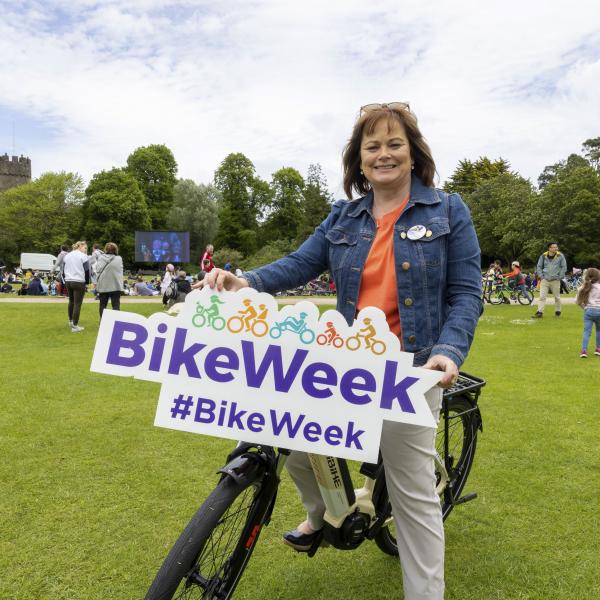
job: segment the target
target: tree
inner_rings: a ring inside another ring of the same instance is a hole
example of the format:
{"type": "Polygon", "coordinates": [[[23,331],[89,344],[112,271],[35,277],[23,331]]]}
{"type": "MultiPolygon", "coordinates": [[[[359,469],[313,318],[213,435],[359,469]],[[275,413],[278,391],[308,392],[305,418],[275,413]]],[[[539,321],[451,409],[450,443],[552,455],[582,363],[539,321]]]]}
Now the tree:
{"type": "Polygon", "coordinates": [[[273,262],[285,256],[294,250],[296,246],[295,243],[290,240],[280,239],[264,245],[256,252],[242,261],[243,268],[247,270],[253,269],[273,262]]]}
{"type": "Polygon", "coordinates": [[[140,147],[130,154],[127,160],[127,169],[137,181],[146,201],[150,214],[153,229],[165,229],[167,216],[173,201],[174,188],[177,181],[177,164],[171,150],[164,145],[156,144],[145,147],[140,147]]]}
{"type": "Polygon", "coordinates": [[[114,168],[109,171],[103,171],[94,175],[85,192],[86,199],[83,204],[83,228],[86,238],[90,241],[105,243],[111,241],[119,244],[120,252],[125,261],[133,261],[134,253],[134,230],[145,230],[151,227],[150,213],[143,194],[136,180],[128,170],[114,168]]]}
{"type": "Polygon", "coordinates": [[[213,256],[213,260],[216,266],[223,268],[228,261],[233,267],[237,267],[242,263],[243,255],[237,250],[225,247],[222,247],[215,251],[213,256]]]}
{"type": "Polygon", "coordinates": [[[36,252],[57,254],[61,245],[79,235],[81,216],[81,205],[84,193],[82,179],[78,174],[61,172],[59,173],[45,173],[32,182],[12,188],[0,194],[0,254],[9,263],[18,264],[20,252],[36,252]]]}
{"type": "Polygon", "coordinates": [[[212,185],[197,184],[189,179],[179,180],[174,189],[174,199],[173,204],[167,216],[167,228],[190,231],[190,261],[198,265],[207,244],[212,243],[215,237],[218,227],[217,207],[220,195],[217,189],[212,185]]]}
{"type": "Polygon", "coordinates": [[[246,256],[255,251],[257,243],[258,220],[269,200],[270,192],[268,185],[256,176],[253,163],[242,153],[232,153],[225,158],[215,173],[214,184],[221,194],[218,212],[219,228],[215,241],[215,247],[227,247],[238,250],[246,256]]]}
{"type": "Polygon", "coordinates": [[[582,148],[585,156],[589,162],[596,170],[600,170],[600,137],[595,138],[591,138],[587,140],[582,144],[582,148]]]}
{"type": "Polygon", "coordinates": [[[470,205],[468,197],[483,181],[492,179],[504,173],[508,173],[510,166],[508,162],[501,158],[493,161],[486,157],[481,157],[474,162],[467,159],[461,160],[458,166],[447,182],[443,186],[444,191],[459,193],[464,200],[470,205]]]}
{"type": "Polygon", "coordinates": [[[570,264],[583,267],[600,265],[600,240],[597,235],[600,230],[600,174],[586,160],[586,165],[560,171],[559,176],[545,186],[540,195],[540,219],[543,224],[545,236],[541,241],[543,249],[548,241],[558,241],[570,264]]]}
{"type": "Polygon", "coordinates": [[[513,260],[531,259],[540,248],[536,245],[530,247],[532,233],[536,225],[536,213],[535,209],[536,195],[531,182],[514,173],[504,173],[494,178],[484,181],[470,194],[471,212],[483,256],[490,260],[501,258],[506,265],[513,260]]]}
{"type": "Polygon", "coordinates": [[[301,174],[295,169],[289,167],[280,169],[272,175],[271,188],[273,192],[270,205],[270,213],[261,229],[261,239],[266,243],[282,239],[291,240],[296,239],[302,215],[302,206],[304,186],[304,181],[301,174]]]}
{"type": "Polygon", "coordinates": [[[590,164],[586,159],[577,154],[572,153],[567,159],[545,167],[543,171],[538,178],[538,186],[541,191],[545,186],[561,177],[568,175],[572,171],[577,168],[589,166],[590,164]]]}
{"type": "Polygon", "coordinates": [[[306,184],[304,188],[302,206],[302,215],[298,229],[297,242],[301,243],[311,235],[316,227],[327,217],[331,209],[331,196],[327,189],[327,182],[325,177],[319,164],[311,164],[308,169],[306,184]]]}

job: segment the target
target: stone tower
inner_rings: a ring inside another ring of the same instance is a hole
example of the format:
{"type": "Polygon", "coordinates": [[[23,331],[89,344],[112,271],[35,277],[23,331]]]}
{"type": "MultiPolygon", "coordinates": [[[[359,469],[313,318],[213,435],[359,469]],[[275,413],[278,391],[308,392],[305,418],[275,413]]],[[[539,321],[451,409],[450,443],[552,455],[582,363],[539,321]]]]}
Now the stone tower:
{"type": "Polygon", "coordinates": [[[15,156],[9,157],[6,153],[0,156],[0,193],[10,188],[27,183],[31,181],[31,159],[22,155],[19,157],[15,156]]]}

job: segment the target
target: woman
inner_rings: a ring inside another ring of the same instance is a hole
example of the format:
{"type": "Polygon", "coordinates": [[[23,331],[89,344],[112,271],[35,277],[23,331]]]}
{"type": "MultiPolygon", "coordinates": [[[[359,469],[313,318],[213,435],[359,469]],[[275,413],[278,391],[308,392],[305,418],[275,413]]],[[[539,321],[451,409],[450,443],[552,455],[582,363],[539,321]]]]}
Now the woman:
{"type": "Polygon", "coordinates": [[[167,305],[167,301],[165,298],[165,293],[174,278],[174,265],[170,263],[166,265],[164,274],[162,280],[160,284],[160,292],[163,298],[163,304],[167,305]]]}
{"type": "Polygon", "coordinates": [[[86,290],[86,284],[90,282],[89,263],[89,258],[87,254],[87,243],[84,241],[79,241],[73,244],[72,251],[65,256],[63,263],[63,272],[69,300],[68,307],[69,326],[72,332],[81,332],[85,328],[78,325],[81,307],[86,290]]]}
{"type": "Polygon", "coordinates": [[[588,268],[585,273],[582,286],[578,290],[576,299],[576,303],[584,309],[584,329],[582,341],[582,349],[580,355],[581,358],[587,358],[587,351],[594,324],[596,328],[595,349],[594,354],[600,356],[600,270],[593,268],[588,268]]]}
{"type": "MultiPolygon", "coordinates": [[[[391,330],[398,334],[403,350],[414,353],[414,364],[444,372],[440,385],[448,387],[458,378],[458,368],[466,357],[481,310],[480,251],[468,209],[457,194],[447,194],[433,187],[435,165],[414,115],[404,103],[364,106],[343,154],[344,188],[349,200],[354,190],[362,196],[357,200],[335,202],[329,216],[297,251],[271,264],[238,276],[215,268],[205,279],[206,286],[236,290],[250,286],[269,293],[298,287],[328,269],[337,287],[337,308],[351,325],[358,310],[371,304],[384,310],[391,330]]],[[[439,499],[435,493],[434,456],[435,430],[406,424],[384,422],[381,444],[389,495],[394,514],[406,599],[443,599],[444,534],[439,499]]],[[[283,537],[296,550],[307,551],[323,523],[324,506],[306,454],[293,451],[286,465],[299,490],[309,518],[283,537]]],[[[441,389],[436,388],[425,395],[436,420],[441,406],[441,389]]]]}
{"type": "Polygon", "coordinates": [[[96,287],[99,297],[99,314],[101,318],[110,298],[112,310],[120,310],[120,298],[121,294],[124,290],[123,285],[123,263],[122,258],[118,254],[118,247],[116,243],[109,242],[105,245],[104,254],[99,254],[96,263],[97,287],[96,287]]]}

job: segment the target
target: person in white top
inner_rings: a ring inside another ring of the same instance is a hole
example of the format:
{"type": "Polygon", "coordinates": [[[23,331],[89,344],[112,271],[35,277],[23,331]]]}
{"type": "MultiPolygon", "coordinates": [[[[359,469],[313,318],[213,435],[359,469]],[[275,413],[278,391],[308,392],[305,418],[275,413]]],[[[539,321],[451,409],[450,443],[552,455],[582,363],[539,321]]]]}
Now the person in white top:
{"type": "Polygon", "coordinates": [[[166,266],[164,274],[160,285],[160,289],[161,295],[165,296],[164,295],[171,282],[174,278],[174,265],[169,263],[166,266]]]}
{"type": "Polygon", "coordinates": [[[596,341],[594,354],[600,357],[600,270],[593,268],[588,268],[584,274],[583,285],[579,288],[576,299],[576,303],[584,309],[584,328],[580,358],[587,358],[587,350],[593,327],[595,323],[596,331],[596,341]]]}
{"type": "Polygon", "coordinates": [[[69,301],[68,308],[69,326],[72,332],[79,332],[85,329],[78,325],[81,307],[86,290],[86,284],[89,280],[89,258],[87,254],[87,243],[84,241],[79,241],[73,244],[73,250],[64,257],[63,268],[64,277],[67,288],[69,301]]]}

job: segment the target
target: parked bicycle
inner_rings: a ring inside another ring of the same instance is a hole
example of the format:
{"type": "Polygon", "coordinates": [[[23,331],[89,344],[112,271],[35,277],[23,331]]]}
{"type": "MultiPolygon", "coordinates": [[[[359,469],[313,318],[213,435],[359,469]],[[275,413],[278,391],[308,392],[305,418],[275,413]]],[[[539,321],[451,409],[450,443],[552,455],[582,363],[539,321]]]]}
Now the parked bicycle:
{"type": "MultiPolygon", "coordinates": [[[[256,545],[263,526],[268,525],[275,505],[282,470],[290,451],[241,442],[227,458],[226,465],[219,470],[220,482],[192,518],[161,566],[146,596],[146,600],[196,599],[211,600],[227,600],[231,598],[256,545]]],[[[364,487],[354,490],[346,460],[318,455],[308,455],[320,485],[326,507],[325,526],[307,554],[312,558],[324,541],[337,549],[356,549],[364,540],[373,540],[382,551],[395,557],[398,553],[391,510],[381,458],[377,464],[362,463],[360,471],[365,477],[364,487]]],[[[477,401],[485,381],[461,372],[456,384],[444,392],[436,443],[436,459],[437,490],[440,495],[443,518],[447,518],[454,507],[476,498],[475,492],[461,496],[474,459],[478,431],[482,431],[482,420],[477,401]]]]}

